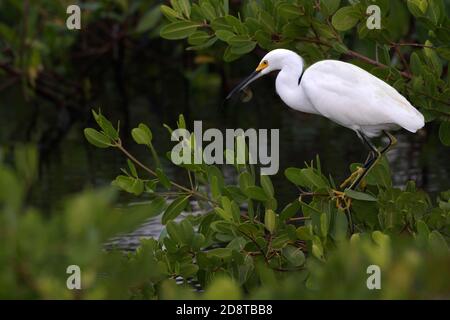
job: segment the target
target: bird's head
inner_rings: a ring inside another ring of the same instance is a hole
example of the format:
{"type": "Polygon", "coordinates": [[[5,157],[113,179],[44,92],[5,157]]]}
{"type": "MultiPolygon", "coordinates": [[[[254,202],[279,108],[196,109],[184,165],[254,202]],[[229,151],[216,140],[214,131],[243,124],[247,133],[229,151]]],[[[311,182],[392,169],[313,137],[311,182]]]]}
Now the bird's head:
{"type": "Polygon", "coordinates": [[[244,89],[251,83],[255,80],[261,77],[274,71],[281,70],[284,66],[288,65],[290,61],[297,60],[302,60],[295,52],[285,49],[275,49],[266,54],[261,60],[254,72],[242,81],[228,94],[227,99],[228,99],[237,92],[244,89]]]}

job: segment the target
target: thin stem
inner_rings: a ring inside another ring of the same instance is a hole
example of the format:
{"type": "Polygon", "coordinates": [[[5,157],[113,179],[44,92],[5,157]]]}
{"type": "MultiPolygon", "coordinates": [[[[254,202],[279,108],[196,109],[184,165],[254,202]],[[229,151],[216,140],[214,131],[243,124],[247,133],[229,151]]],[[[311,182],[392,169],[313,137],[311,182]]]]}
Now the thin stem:
{"type": "Polygon", "coordinates": [[[402,63],[405,69],[408,73],[411,73],[409,67],[409,66],[404,56],[401,52],[399,47],[397,46],[395,46],[395,50],[397,54],[401,60],[402,63]]]}
{"type": "MultiPolygon", "coordinates": [[[[346,53],[346,55],[356,58],[365,62],[372,65],[382,68],[388,68],[390,67],[386,65],[376,61],[370,58],[352,50],[348,50],[346,53]]],[[[412,75],[408,72],[404,71],[400,71],[402,72],[399,72],[402,76],[408,79],[412,79],[412,75]]]]}
{"type": "Polygon", "coordinates": [[[289,218],[288,221],[300,221],[309,220],[312,218],[310,217],[295,217],[293,218],[289,218]]]}
{"type": "MultiPolygon", "coordinates": [[[[157,177],[157,175],[155,171],[149,168],[142,163],[138,160],[132,155],[123,147],[121,142],[120,138],[114,146],[116,147],[123,153],[132,161],[141,168],[149,173],[154,176],[157,177]]],[[[218,203],[204,195],[200,193],[185,187],[175,182],[171,181],[170,180],[170,184],[176,188],[177,188],[186,192],[191,195],[206,201],[211,204],[215,206],[219,205],[218,204],[218,203]]]]}
{"type": "MultiPolygon", "coordinates": [[[[369,64],[382,68],[388,68],[390,67],[370,58],[350,49],[344,54],[351,57],[356,58],[369,64]]],[[[332,47],[332,45],[321,40],[307,37],[299,37],[296,39],[303,41],[317,44],[322,45],[329,47],[332,47]]],[[[404,77],[410,79],[412,79],[412,75],[407,72],[403,71],[399,73],[404,77]]]]}
{"type": "Polygon", "coordinates": [[[154,159],[156,163],[157,168],[162,168],[161,165],[160,161],[155,149],[154,148],[153,144],[151,143],[148,145],[154,159]]]}
{"type": "Polygon", "coordinates": [[[397,43],[393,42],[392,41],[391,46],[407,46],[420,47],[425,48],[436,49],[436,47],[432,46],[425,45],[417,43],[397,43]]]}
{"type": "Polygon", "coordinates": [[[190,184],[192,190],[195,190],[192,178],[191,172],[188,170],[187,171],[190,184]]]}

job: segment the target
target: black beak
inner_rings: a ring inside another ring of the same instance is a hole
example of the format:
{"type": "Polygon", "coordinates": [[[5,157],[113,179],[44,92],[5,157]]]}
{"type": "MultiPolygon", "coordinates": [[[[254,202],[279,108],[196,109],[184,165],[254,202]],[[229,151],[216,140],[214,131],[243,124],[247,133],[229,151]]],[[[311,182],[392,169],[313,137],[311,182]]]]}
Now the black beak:
{"type": "Polygon", "coordinates": [[[260,71],[255,71],[251,74],[241,82],[228,94],[226,98],[227,100],[231,98],[235,93],[244,89],[245,89],[245,87],[258,77],[260,73],[260,71]]]}

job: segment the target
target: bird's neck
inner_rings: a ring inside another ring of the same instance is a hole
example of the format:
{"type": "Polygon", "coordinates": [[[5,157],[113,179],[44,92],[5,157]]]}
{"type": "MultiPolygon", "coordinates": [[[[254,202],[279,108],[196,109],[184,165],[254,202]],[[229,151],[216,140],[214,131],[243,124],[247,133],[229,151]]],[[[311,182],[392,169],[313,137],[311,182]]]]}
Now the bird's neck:
{"type": "Polygon", "coordinates": [[[277,90],[282,87],[289,90],[297,90],[300,83],[301,77],[303,73],[303,63],[301,58],[297,61],[291,61],[283,66],[278,75],[276,81],[277,90]]]}
{"type": "Polygon", "coordinates": [[[289,59],[281,69],[276,79],[276,91],[285,104],[292,108],[303,112],[312,113],[318,113],[316,111],[309,101],[301,86],[301,82],[304,69],[303,60],[297,55],[298,59],[289,59]]]}

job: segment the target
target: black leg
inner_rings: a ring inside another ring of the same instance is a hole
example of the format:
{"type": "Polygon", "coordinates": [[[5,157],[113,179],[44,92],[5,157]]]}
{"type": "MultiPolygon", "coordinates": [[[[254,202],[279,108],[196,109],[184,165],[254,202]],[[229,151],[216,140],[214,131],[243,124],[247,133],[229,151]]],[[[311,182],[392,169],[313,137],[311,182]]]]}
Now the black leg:
{"type": "Polygon", "coordinates": [[[380,151],[377,150],[370,142],[361,131],[359,133],[360,136],[366,144],[371,148],[372,152],[374,152],[376,156],[374,157],[370,160],[366,162],[363,168],[364,170],[363,172],[355,181],[350,187],[350,189],[355,190],[363,178],[367,175],[370,170],[376,163],[381,157],[384,154],[393,146],[397,143],[397,141],[395,137],[389,133],[383,130],[383,134],[385,134],[389,139],[389,144],[380,151]]]}
{"type": "Polygon", "coordinates": [[[362,131],[357,131],[357,133],[361,140],[368,146],[370,151],[376,154],[378,151],[377,149],[369,140],[364,134],[362,131]]]}
{"type": "Polygon", "coordinates": [[[381,150],[381,154],[383,154],[385,153],[391,148],[395,145],[397,144],[397,140],[393,135],[388,132],[384,130],[383,129],[383,134],[387,136],[389,140],[389,144],[381,150]]]}
{"type": "Polygon", "coordinates": [[[357,135],[368,148],[369,149],[369,153],[367,158],[363,166],[364,167],[376,157],[377,152],[378,152],[376,148],[363,133],[364,132],[358,131],[357,130],[357,135]]]}

